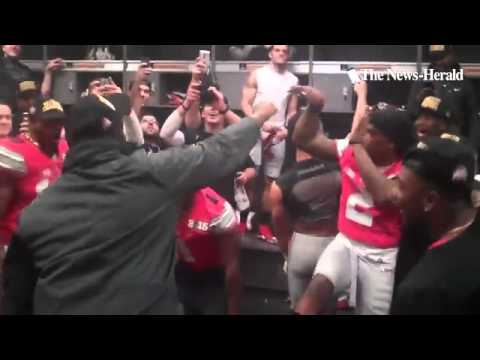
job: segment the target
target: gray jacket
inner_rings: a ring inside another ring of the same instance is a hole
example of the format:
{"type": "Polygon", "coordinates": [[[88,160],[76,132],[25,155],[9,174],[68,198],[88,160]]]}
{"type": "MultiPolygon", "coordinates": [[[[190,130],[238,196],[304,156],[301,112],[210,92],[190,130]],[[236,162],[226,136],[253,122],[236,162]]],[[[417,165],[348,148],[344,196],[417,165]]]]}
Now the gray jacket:
{"type": "Polygon", "coordinates": [[[13,239],[5,261],[5,284],[7,311],[12,314],[36,313],[41,314],[176,314],[178,307],[174,277],[175,251],[175,227],[179,202],[184,194],[190,192],[230,173],[244,163],[259,137],[259,126],[249,118],[198,144],[184,148],[174,148],[155,154],[146,155],[143,147],[127,155],[122,152],[119,144],[111,140],[100,140],[85,142],[71,148],[64,165],[64,173],[57,182],[42,193],[24,212],[20,220],[19,229],[13,239]]]}

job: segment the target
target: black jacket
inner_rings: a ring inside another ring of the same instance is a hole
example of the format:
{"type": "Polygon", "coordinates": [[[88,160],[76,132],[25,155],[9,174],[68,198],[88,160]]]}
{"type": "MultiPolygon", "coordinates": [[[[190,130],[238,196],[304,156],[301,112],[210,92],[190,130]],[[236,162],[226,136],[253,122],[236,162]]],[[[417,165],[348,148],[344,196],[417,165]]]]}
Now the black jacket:
{"type": "Polygon", "coordinates": [[[480,279],[478,275],[480,271],[480,262],[477,257],[480,251],[479,232],[480,218],[477,214],[477,219],[467,231],[448,243],[428,251],[422,256],[417,261],[400,282],[392,299],[391,314],[396,315],[445,315],[480,314],[480,279]]]}
{"type": "MultiPolygon", "coordinates": [[[[8,102],[14,112],[16,109],[16,102],[17,90],[19,82],[27,80],[34,80],[34,75],[31,69],[17,59],[6,57],[0,55],[0,100],[8,102]]],[[[13,126],[18,130],[18,127],[13,126]]]]}
{"type": "Polygon", "coordinates": [[[0,57],[0,71],[3,71],[9,74],[12,79],[17,83],[22,81],[29,80],[34,80],[34,75],[31,69],[26,65],[21,62],[15,58],[8,57],[2,56],[4,57],[0,57]]]}
{"type": "Polygon", "coordinates": [[[118,144],[110,140],[84,142],[71,148],[64,165],[64,173],[57,182],[42,193],[21,216],[18,233],[14,236],[5,261],[5,285],[7,312],[13,314],[176,314],[178,305],[174,277],[175,251],[175,227],[179,200],[183,195],[231,172],[246,161],[251,149],[259,138],[259,128],[252,120],[243,120],[222,133],[196,145],[184,148],[174,148],[154,154],[147,155],[142,147],[128,155],[122,153],[118,144]]]}

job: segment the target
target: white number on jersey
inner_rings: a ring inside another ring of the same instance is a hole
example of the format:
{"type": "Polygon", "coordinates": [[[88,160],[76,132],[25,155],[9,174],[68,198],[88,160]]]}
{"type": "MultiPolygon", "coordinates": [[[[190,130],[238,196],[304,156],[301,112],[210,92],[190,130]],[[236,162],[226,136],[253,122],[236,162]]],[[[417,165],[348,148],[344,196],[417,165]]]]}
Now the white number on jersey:
{"type": "Polygon", "coordinates": [[[373,217],[367,211],[373,207],[373,201],[372,197],[368,194],[354,193],[347,198],[346,211],[346,218],[356,223],[369,227],[371,227],[373,223],[373,217]],[[365,212],[359,212],[356,208],[356,206],[362,207],[365,212]]]}

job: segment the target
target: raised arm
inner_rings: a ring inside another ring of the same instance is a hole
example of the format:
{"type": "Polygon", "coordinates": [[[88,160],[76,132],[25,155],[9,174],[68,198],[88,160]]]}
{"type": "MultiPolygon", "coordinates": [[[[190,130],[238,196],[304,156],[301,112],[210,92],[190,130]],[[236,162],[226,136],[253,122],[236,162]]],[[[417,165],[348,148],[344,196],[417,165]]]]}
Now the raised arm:
{"type": "Polygon", "coordinates": [[[316,157],[328,160],[337,160],[337,155],[336,144],[334,140],[328,139],[323,133],[319,133],[320,121],[320,113],[323,108],[325,102],[325,98],[321,92],[311,87],[299,86],[292,90],[300,93],[307,98],[309,105],[307,109],[300,117],[296,124],[293,135],[293,141],[302,150],[316,157]]]}
{"type": "Polygon", "coordinates": [[[366,81],[358,81],[354,86],[354,90],[357,95],[357,100],[356,107],[352,123],[351,133],[350,131],[349,137],[354,136],[360,138],[365,134],[366,128],[366,124],[364,120],[368,114],[367,113],[369,108],[367,103],[368,87],[366,81]]]}
{"type": "Polygon", "coordinates": [[[138,118],[136,113],[132,109],[129,116],[124,116],[123,120],[124,126],[124,133],[127,143],[139,145],[144,145],[144,138],[142,129],[138,118]]]}
{"type": "Polygon", "coordinates": [[[186,109],[187,111],[185,119],[185,123],[188,128],[198,129],[201,125],[200,102],[200,92],[203,81],[207,72],[207,66],[203,59],[197,58],[193,66],[192,71],[192,79],[187,90],[187,94],[190,92],[198,92],[198,99],[194,101],[189,102],[186,109]]]}
{"type": "Polygon", "coordinates": [[[260,126],[277,111],[273,104],[260,104],[255,110],[254,117],[243,120],[239,123],[229,127],[220,133],[202,142],[184,149],[172,149],[153,155],[148,158],[152,165],[154,174],[164,183],[169,183],[180,192],[193,190],[206,185],[235,171],[242,166],[248,157],[251,150],[259,138],[260,126]],[[170,182],[173,177],[176,183],[170,182]]]}
{"type": "Polygon", "coordinates": [[[358,98],[357,108],[354,119],[354,124],[352,125],[351,140],[357,164],[359,168],[362,179],[375,204],[380,205],[390,204],[394,202],[398,193],[398,186],[396,180],[389,179],[383,175],[381,171],[375,165],[362,144],[362,141],[368,121],[369,113],[367,103],[367,84],[363,81],[356,84],[355,88],[358,98]]]}
{"type": "Polygon", "coordinates": [[[132,87],[130,91],[130,96],[132,108],[139,117],[140,115],[141,109],[144,105],[144,101],[140,95],[140,86],[141,82],[147,79],[152,72],[151,68],[148,67],[148,64],[144,63],[139,66],[139,67],[135,76],[134,81],[132,87]]]}
{"type": "Polygon", "coordinates": [[[231,110],[229,105],[226,102],[223,93],[214,87],[210,87],[208,90],[214,95],[215,99],[213,106],[222,114],[224,114],[226,123],[230,125],[240,122],[241,118],[231,110]]]}
{"type": "Polygon", "coordinates": [[[162,127],[160,131],[160,137],[171,145],[175,146],[179,146],[185,144],[185,138],[184,134],[180,130],[181,126],[185,123],[185,119],[188,111],[194,102],[199,102],[200,98],[200,91],[192,87],[189,87],[185,101],[169,116],[162,127]]]}
{"type": "Polygon", "coordinates": [[[52,88],[54,73],[55,72],[63,67],[64,63],[62,59],[56,58],[57,59],[50,60],[45,68],[43,80],[41,86],[41,93],[43,98],[47,99],[51,98],[52,88]]]}

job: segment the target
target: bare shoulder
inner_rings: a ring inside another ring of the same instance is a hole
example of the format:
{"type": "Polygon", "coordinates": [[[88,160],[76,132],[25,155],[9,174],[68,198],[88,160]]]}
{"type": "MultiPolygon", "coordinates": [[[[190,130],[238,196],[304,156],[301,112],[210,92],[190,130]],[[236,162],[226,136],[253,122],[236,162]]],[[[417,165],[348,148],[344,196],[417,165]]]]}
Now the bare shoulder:
{"type": "Polygon", "coordinates": [[[255,70],[249,73],[246,84],[247,88],[248,87],[256,88],[257,86],[258,69],[255,70]]]}

